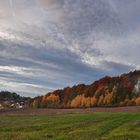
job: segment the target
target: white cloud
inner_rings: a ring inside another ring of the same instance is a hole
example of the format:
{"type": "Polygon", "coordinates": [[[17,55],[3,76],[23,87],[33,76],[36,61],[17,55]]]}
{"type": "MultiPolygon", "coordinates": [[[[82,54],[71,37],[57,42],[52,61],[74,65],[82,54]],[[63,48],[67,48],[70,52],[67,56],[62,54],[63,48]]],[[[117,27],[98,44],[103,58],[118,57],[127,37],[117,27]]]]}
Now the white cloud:
{"type": "Polygon", "coordinates": [[[11,66],[0,66],[0,72],[4,72],[2,71],[6,72],[16,74],[27,76],[29,76],[33,75],[32,70],[28,68],[23,67],[11,66]]]}
{"type": "Polygon", "coordinates": [[[116,1],[110,0],[106,1],[102,0],[66,0],[68,1],[60,0],[21,0],[23,1],[15,0],[9,1],[1,0],[0,5],[0,78],[6,77],[7,72],[10,80],[11,77],[15,80],[10,82],[0,81],[2,86],[6,88],[18,91],[22,90],[32,92],[31,89],[35,89],[35,93],[43,92],[45,92],[44,85],[48,89],[52,89],[74,84],[78,82],[84,82],[88,83],[102,76],[104,73],[112,75],[112,73],[116,74],[136,68],[140,67],[139,57],[140,45],[139,37],[140,33],[139,26],[139,1],[137,0],[133,2],[129,0],[125,1],[120,0],[116,1]],[[21,83],[17,83],[20,77],[21,83]],[[6,82],[11,86],[7,87],[6,82]],[[44,87],[40,87],[41,84],[44,87]]]}
{"type": "Polygon", "coordinates": [[[46,88],[43,86],[36,84],[25,83],[13,82],[9,80],[11,79],[5,79],[7,78],[2,79],[1,77],[0,84],[1,90],[7,90],[7,89],[14,92],[16,88],[16,92],[17,91],[21,94],[23,95],[24,92],[24,94],[27,93],[26,96],[36,96],[39,95],[38,91],[41,90],[39,91],[43,93],[44,88],[45,89],[47,93],[47,88],[46,88]],[[31,95],[30,94],[31,92],[31,95]]]}

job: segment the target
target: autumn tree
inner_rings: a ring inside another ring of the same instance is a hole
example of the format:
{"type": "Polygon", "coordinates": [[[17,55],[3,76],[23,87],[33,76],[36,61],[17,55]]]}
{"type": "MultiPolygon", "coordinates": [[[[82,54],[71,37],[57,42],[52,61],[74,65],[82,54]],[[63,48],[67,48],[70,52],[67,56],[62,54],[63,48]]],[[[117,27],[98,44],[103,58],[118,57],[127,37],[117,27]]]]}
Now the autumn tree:
{"type": "Polygon", "coordinates": [[[97,106],[97,100],[95,96],[94,96],[92,97],[91,98],[91,107],[93,107],[97,106]]]}
{"type": "Polygon", "coordinates": [[[139,97],[137,99],[136,97],[135,103],[136,101],[136,105],[140,105],[140,97],[139,97]]]}
{"type": "Polygon", "coordinates": [[[83,98],[82,100],[83,96],[84,95],[79,95],[75,97],[71,102],[71,107],[76,108],[77,107],[81,107],[82,104],[83,106],[83,100],[82,102],[83,98]]]}
{"type": "Polygon", "coordinates": [[[47,96],[46,101],[49,102],[54,102],[59,103],[60,102],[59,97],[58,95],[50,94],[51,95],[47,96]]]}
{"type": "Polygon", "coordinates": [[[111,106],[112,102],[112,100],[113,94],[109,93],[110,94],[106,94],[103,101],[103,104],[107,106],[111,106]]]}
{"type": "Polygon", "coordinates": [[[111,105],[113,105],[117,103],[117,86],[114,86],[111,93],[112,95],[111,99],[110,100],[111,105]]]}
{"type": "Polygon", "coordinates": [[[88,107],[86,108],[91,107],[91,99],[92,98],[89,97],[85,98],[86,100],[84,107],[88,107]]]}
{"type": "Polygon", "coordinates": [[[106,87],[104,91],[105,97],[104,95],[103,104],[106,106],[111,106],[112,102],[112,99],[113,95],[110,91],[108,87],[106,87]]]}
{"type": "Polygon", "coordinates": [[[38,105],[37,100],[34,100],[32,104],[33,109],[34,108],[38,108],[38,105]]]}
{"type": "Polygon", "coordinates": [[[103,106],[104,104],[103,100],[104,102],[104,96],[102,94],[99,98],[97,105],[99,106],[103,106]]]}
{"type": "Polygon", "coordinates": [[[96,106],[97,102],[97,99],[94,97],[86,97],[83,95],[79,95],[75,97],[71,102],[71,107],[75,107],[73,108],[80,107],[87,107],[96,106]]]}
{"type": "Polygon", "coordinates": [[[42,99],[38,98],[34,100],[32,104],[32,107],[35,108],[39,108],[41,103],[41,100],[42,99]]]}
{"type": "Polygon", "coordinates": [[[104,86],[101,86],[96,90],[95,95],[96,99],[99,100],[100,96],[104,94],[104,86]]]}
{"type": "Polygon", "coordinates": [[[42,98],[42,106],[51,107],[59,107],[60,100],[58,95],[52,94],[51,93],[48,97],[47,95],[42,98]]]}

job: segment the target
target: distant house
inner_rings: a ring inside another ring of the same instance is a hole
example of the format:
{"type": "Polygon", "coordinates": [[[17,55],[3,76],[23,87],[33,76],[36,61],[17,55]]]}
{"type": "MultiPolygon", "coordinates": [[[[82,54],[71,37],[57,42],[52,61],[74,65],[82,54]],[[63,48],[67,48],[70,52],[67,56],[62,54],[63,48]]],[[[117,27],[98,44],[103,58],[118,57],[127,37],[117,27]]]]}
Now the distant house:
{"type": "Polygon", "coordinates": [[[11,104],[11,108],[15,108],[15,104],[13,104],[15,103],[11,104]]]}
{"type": "Polygon", "coordinates": [[[3,106],[0,102],[0,109],[3,109],[3,106]]]}
{"type": "Polygon", "coordinates": [[[19,103],[17,102],[18,103],[13,103],[11,104],[11,108],[16,108],[20,109],[24,107],[19,103]]]}
{"type": "Polygon", "coordinates": [[[21,105],[17,108],[22,109],[24,107],[21,105]]]}
{"type": "Polygon", "coordinates": [[[17,102],[15,105],[15,107],[20,109],[24,107],[21,105],[19,105],[21,104],[17,102]]]}
{"type": "Polygon", "coordinates": [[[135,86],[135,89],[136,93],[140,93],[140,80],[138,80],[135,86]]]}

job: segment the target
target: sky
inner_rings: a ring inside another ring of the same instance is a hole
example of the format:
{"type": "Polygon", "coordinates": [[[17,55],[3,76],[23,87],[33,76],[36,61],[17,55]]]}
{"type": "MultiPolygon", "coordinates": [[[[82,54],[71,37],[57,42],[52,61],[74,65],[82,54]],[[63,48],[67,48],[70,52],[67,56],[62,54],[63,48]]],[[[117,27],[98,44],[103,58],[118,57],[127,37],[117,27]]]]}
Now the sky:
{"type": "Polygon", "coordinates": [[[36,97],[34,96],[42,95],[54,90],[81,83],[89,84],[105,75],[114,76],[140,68],[140,10],[140,0],[61,0],[0,0],[0,90],[3,90],[15,92],[23,96],[36,97]]]}

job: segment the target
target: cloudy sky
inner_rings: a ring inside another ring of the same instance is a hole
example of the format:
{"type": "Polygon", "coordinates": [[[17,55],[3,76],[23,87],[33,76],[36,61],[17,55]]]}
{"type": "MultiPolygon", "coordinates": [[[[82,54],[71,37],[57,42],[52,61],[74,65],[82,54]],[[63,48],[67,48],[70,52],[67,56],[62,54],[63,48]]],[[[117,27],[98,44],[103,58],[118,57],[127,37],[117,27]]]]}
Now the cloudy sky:
{"type": "Polygon", "coordinates": [[[35,96],[46,93],[53,90],[80,83],[84,83],[88,84],[106,75],[112,76],[140,68],[140,0],[61,0],[0,0],[0,90],[15,91],[21,95],[30,96],[35,96]]]}

